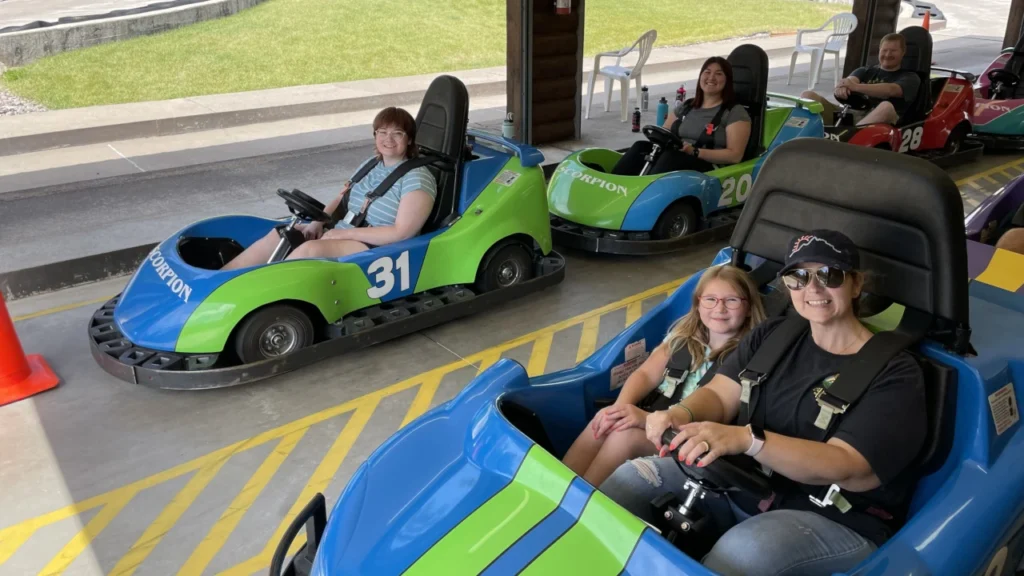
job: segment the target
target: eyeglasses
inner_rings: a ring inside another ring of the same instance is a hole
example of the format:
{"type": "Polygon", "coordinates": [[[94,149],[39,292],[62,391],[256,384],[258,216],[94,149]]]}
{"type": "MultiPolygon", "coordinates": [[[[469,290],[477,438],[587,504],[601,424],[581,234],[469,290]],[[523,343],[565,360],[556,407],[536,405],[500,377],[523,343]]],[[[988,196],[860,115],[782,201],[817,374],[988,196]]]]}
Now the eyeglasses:
{"type": "Polygon", "coordinates": [[[801,290],[808,285],[812,277],[817,281],[819,285],[825,288],[838,288],[844,283],[846,275],[845,271],[838,269],[826,266],[816,270],[800,269],[794,269],[787,272],[782,276],[783,281],[787,288],[791,290],[801,290]]]}
{"type": "Polygon", "coordinates": [[[406,132],[401,130],[396,130],[390,131],[380,129],[382,130],[375,130],[374,134],[376,138],[384,140],[385,139],[389,139],[393,141],[398,141],[404,139],[406,135],[406,132]]]}
{"type": "Polygon", "coordinates": [[[704,296],[700,298],[700,306],[706,309],[713,309],[717,307],[720,302],[724,302],[727,309],[734,310],[739,308],[746,299],[745,298],[735,297],[720,298],[713,296],[704,296]]]}

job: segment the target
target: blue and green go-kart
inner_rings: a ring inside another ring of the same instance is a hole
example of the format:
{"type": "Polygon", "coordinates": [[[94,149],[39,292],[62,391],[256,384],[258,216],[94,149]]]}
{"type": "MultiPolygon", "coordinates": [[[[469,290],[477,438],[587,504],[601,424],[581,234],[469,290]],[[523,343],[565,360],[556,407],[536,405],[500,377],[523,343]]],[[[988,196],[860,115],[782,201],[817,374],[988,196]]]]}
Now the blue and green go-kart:
{"type": "MultiPolygon", "coordinates": [[[[804,139],[780,146],[766,162],[728,243],[711,264],[746,265],[767,295],[793,233],[826,226],[843,232],[859,246],[865,267],[876,275],[871,306],[860,313],[875,332],[896,329],[909,336],[899,345],[918,361],[925,375],[929,432],[915,465],[915,483],[903,526],[849,574],[862,575],[965,575],[1008,576],[1019,572],[1024,548],[1024,437],[1018,410],[1024,373],[1024,256],[966,240],[958,188],[944,171],[922,159],[838,143],[804,139]]],[[[622,381],[663,338],[671,323],[688,311],[700,271],[668,298],[574,368],[532,378],[518,362],[503,358],[484,371],[455,398],[428,411],[385,441],[355,472],[328,516],[324,496],[318,493],[287,530],[276,551],[270,572],[320,576],[449,574],[711,575],[696,555],[686,553],[688,534],[670,539],[687,518],[681,504],[708,491],[763,490],[766,477],[744,466],[743,456],[718,460],[706,467],[684,466],[694,481],[678,490],[679,501],[653,504],[672,520],[650,527],[565,467],[559,460],[598,409],[614,401],[622,381]]]]}
{"type": "MultiPolygon", "coordinates": [[[[697,244],[727,238],[734,224],[736,213],[748,196],[766,155],[782,143],[801,137],[824,138],[821,103],[767,92],[768,57],[761,47],[747,44],[738,47],[727,57],[733,69],[735,94],[739,103],[745,107],[752,120],[751,134],[743,161],[734,165],[718,167],[708,172],[683,171],[655,174],[627,175],[611,174],[623,153],[615,150],[590,148],[570,154],[555,170],[547,187],[553,239],[556,245],[599,253],[646,255],[672,252],[697,244]],[[768,96],[781,102],[768,107],[768,96]]],[[[642,132],[653,143],[652,160],[666,147],[681,147],[679,136],[658,126],[647,125],[642,132]]]]}
{"type": "Polygon", "coordinates": [[[293,225],[304,220],[332,221],[323,204],[299,191],[278,190],[293,215],[288,221],[237,215],[210,218],[187,226],[159,244],[142,263],[122,293],[103,305],[90,319],[88,330],[93,356],[104,369],[127,382],[163,388],[196,389],[235,385],[281,374],[310,363],[436,325],[554,285],[564,278],[564,259],[552,248],[540,151],[467,128],[469,103],[466,85],[452,76],[440,76],[429,86],[416,118],[418,144],[439,184],[433,211],[418,237],[337,259],[284,259],[303,239],[293,225]],[[220,268],[245,248],[275,228],[281,237],[278,248],[265,265],[228,271],[220,268]]]}

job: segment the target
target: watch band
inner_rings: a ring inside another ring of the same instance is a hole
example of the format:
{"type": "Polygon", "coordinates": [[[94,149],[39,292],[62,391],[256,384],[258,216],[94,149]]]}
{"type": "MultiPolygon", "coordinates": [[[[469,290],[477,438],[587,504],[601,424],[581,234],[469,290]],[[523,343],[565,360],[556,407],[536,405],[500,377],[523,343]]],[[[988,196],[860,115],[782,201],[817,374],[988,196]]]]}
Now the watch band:
{"type": "Polygon", "coordinates": [[[750,447],[745,452],[746,455],[751,456],[755,456],[762,450],[764,443],[764,432],[760,428],[756,428],[749,424],[746,427],[751,435],[752,441],[750,447]]]}

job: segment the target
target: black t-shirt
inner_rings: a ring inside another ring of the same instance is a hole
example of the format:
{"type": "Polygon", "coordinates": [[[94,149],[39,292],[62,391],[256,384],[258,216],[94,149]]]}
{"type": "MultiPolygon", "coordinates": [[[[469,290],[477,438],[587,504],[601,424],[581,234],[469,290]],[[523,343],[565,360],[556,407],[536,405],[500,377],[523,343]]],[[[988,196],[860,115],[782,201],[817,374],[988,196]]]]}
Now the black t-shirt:
{"type": "Polygon", "coordinates": [[[892,83],[900,85],[903,92],[902,97],[885,99],[869,98],[876,105],[884,100],[890,100],[898,115],[903,116],[910,104],[916,99],[921,80],[917,74],[911,71],[902,69],[894,71],[887,71],[878,66],[860,67],[852,72],[851,76],[858,78],[862,83],[869,84],[892,83]]]}
{"type": "MultiPolygon", "coordinates": [[[[891,360],[857,402],[844,415],[835,415],[839,420],[833,436],[846,442],[862,454],[882,483],[879,488],[859,493],[842,492],[857,498],[857,502],[883,510],[894,517],[889,521],[853,509],[843,515],[833,506],[822,508],[813,505],[797,483],[786,479],[782,484],[780,506],[784,508],[798,508],[822,513],[881,545],[902,524],[916,477],[913,464],[922,448],[926,434],[927,420],[923,373],[916,360],[906,352],[901,352],[891,360]]],[[[759,396],[750,420],[769,431],[791,437],[818,441],[823,433],[814,423],[821,410],[815,399],[815,388],[832,383],[847,356],[834,355],[818,347],[808,330],[777,364],[773,372],[760,386],[759,396]]],[[[772,318],[753,329],[723,363],[718,372],[739,383],[739,375],[763,341],[785,318],[772,318]]],[[[819,497],[825,495],[822,487],[803,485],[808,491],[821,490],[819,497]]]]}

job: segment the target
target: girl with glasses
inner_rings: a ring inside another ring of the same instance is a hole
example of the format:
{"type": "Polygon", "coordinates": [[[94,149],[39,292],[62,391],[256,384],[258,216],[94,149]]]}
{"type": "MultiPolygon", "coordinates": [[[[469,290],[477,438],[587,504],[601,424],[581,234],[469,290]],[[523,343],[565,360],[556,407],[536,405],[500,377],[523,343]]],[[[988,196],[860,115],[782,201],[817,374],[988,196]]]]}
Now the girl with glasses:
{"type": "Polygon", "coordinates": [[[621,464],[632,458],[656,453],[657,449],[645,436],[644,427],[647,416],[652,412],[665,409],[689,395],[714,374],[717,366],[725,356],[736,348],[738,341],[766,317],[757,288],[745,271],[726,265],[711,268],[705,272],[694,290],[690,311],[671,326],[664,340],[626,381],[614,405],[601,409],[570,448],[564,458],[565,465],[596,487],[621,464]],[[680,374],[668,369],[674,355],[677,365],[681,357],[692,359],[680,374]]]}

